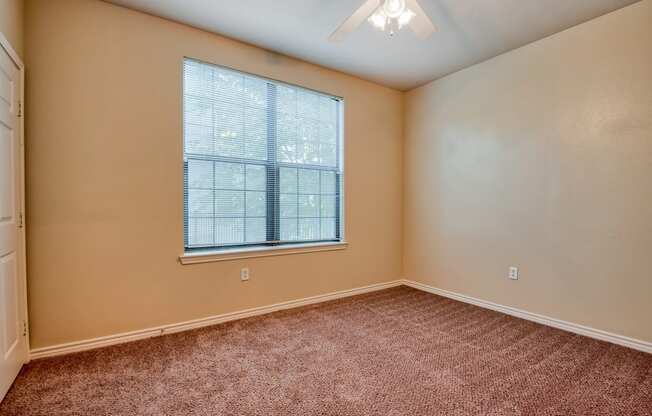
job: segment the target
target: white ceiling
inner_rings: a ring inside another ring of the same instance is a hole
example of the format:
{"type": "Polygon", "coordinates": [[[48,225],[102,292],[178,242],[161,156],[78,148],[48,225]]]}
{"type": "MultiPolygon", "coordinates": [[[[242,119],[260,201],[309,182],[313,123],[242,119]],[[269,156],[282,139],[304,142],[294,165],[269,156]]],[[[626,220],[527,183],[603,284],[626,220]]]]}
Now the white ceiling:
{"type": "Polygon", "coordinates": [[[439,30],[428,40],[418,40],[409,29],[404,29],[392,38],[374,29],[367,23],[340,43],[331,43],[326,39],[348,16],[362,4],[363,0],[106,0],[110,2],[170,19],[350,74],[401,90],[407,90],[461,69],[638,1],[634,0],[418,0],[439,30]]]}

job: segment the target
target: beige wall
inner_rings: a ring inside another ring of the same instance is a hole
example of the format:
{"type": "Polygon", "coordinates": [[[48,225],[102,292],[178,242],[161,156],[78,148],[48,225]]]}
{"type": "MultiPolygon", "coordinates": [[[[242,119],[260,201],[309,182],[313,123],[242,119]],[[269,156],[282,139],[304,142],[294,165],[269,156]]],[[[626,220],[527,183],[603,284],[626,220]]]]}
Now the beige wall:
{"type": "Polygon", "coordinates": [[[406,99],[406,114],[404,235],[404,276],[441,288],[652,342],[652,80],[652,2],[647,0],[457,73],[410,92],[406,99]],[[517,282],[506,279],[509,265],[521,266],[521,279],[517,282]]]}
{"type": "Polygon", "coordinates": [[[24,5],[24,0],[0,0],[0,31],[9,41],[15,50],[21,58],[24,56],[23,46],[24,42],[23,23],[24,5]]]}
{"type": "Polygon", "coordinates": [[[401,204],[403,95],[399,92],[178,24],[97,1],[27,1],[27,139],[29,308],[33,348],[145,328],[397,279],[401,274],[401,204]],[[346,152],[346,232],[350,247],[344,251],[308,254],[188,266],[181,266],[176,259],[182,252],[182,166],[181,63],[185,55],[342,96],[346,99],[345,128],[346,152]],[[241,284],[238,270],[245,265],[251,268],[252,280],[241,284]]]}
{"type": "Polygon", "coordinates": [[[29,293],[32,347],[36,348],[202,317],[405,277],[446,289],[613,332],[651,341],[652,291],[652,197],[648,186],[652,173],[652,97],[651,0],[637,4],[455,74],[408,93],[403,94],[358,79],[191,28],[93,0],[26,1],[28,240],[29,293]],[[349,250],[188,266],[176,262],[182,248],[182,208],[181,57],[189,56],[339,95],[346,98],[346,214],[349,250]],[[510,264],[521,267],[521,279],[515,283],[505,277],[510,264]],[[250,266],[253,280],[241,284],[238,270],[250,266]]]}

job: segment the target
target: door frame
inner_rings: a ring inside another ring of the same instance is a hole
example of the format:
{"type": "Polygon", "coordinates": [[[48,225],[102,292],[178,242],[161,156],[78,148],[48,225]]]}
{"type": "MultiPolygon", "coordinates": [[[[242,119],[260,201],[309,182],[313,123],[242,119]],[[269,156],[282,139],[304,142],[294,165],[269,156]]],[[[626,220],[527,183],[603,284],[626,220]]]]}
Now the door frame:
{"type": "Polygon", "coordinates": [[[0,46],[9,56],[19,69],[20,82],[19,101],[19,126],[18,130],[19,136],[19,164],[17,185],[19,188],[19,220],[21,224],[18,233],[18,247],[19,251],[18,262],[19,269],[18,274],[20,281],[20,292],[19,299],[22,315],[24,320],[23,325],[23,332],[21,335],[25,338],[26,352],[24,359],[24,363],[30,362],[30,339],[28,313],[27,291],[26,252],[26,241],[25,176],[25,145],[24,134],[25,102],[24,98],[25,88],[25,67],[21,59],[7,38],[0,31],[0,46]]]}

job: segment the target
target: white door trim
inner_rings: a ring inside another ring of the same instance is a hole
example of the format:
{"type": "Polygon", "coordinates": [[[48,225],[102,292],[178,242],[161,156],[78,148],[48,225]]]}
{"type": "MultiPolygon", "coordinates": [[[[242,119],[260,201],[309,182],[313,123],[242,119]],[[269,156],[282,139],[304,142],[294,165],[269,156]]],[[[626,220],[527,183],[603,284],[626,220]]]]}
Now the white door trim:
{"type": "Polygon", "coordinates": [[[26,261],[26,225],[25,192],[25,147],[24,130],[25,108],[24,91],[25,93],[25,67],[23,62],[3,33],[0,31],[0,46],[9,56],[19,69],[20,77],[20,107],[19,136],[20,152],[19,159],[20,167],[19,171],[20,207],[22,226],[19,232],[19,256],[18,260],[19,270],[19,277],[22,286],[20,303],[23,311],[24,323],[24,330],[27,354],[24,361],[29,363],[30,357],[30,343],[28,313],[27,292],[26,261]]]}
{"type": "Polygon", "coordinates": [[[8,54],[13,61],[18,67],[24,73],[24,65],[22,61],[19,56],[13,48],[8,40],[1,31],[0,34],[0,45],[8,54]]]}

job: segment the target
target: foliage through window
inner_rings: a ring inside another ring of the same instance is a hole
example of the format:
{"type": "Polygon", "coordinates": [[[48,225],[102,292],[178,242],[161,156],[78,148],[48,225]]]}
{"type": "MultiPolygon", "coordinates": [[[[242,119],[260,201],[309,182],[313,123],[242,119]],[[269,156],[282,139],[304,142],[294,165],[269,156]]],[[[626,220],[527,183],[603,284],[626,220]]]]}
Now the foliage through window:
{"type": "Polygon", "coordinates": [[[186,58],[183,71],[184,163],[184,237],[186,250],[295,243],[333,242],[342,240],[342,173],[341,152],[342,148],[341,125],[342,102],[339,98],[186,58]]]}

